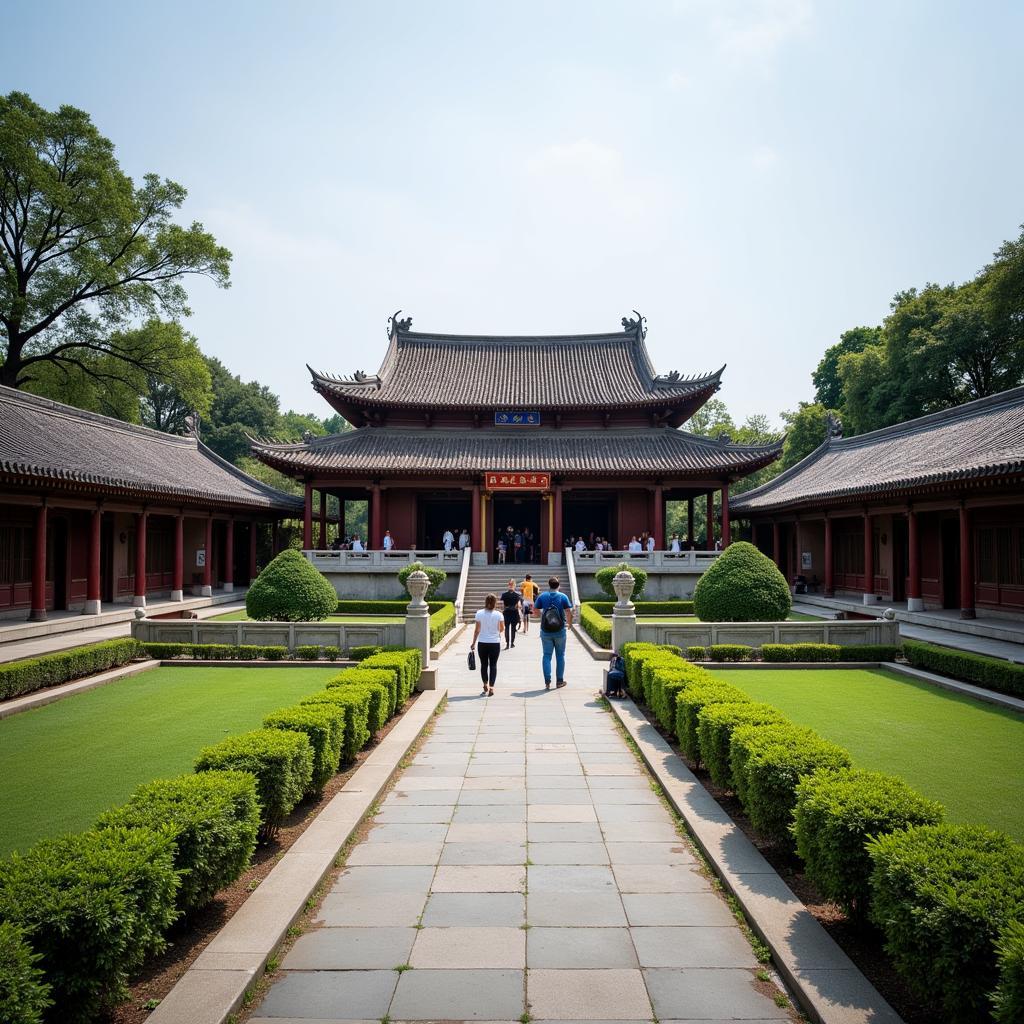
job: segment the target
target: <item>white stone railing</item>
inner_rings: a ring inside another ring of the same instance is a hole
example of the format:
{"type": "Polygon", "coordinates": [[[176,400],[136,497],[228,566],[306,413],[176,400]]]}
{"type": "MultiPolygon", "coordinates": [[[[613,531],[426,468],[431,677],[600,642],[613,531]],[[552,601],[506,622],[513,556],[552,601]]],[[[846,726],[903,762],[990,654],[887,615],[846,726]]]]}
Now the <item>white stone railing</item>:
{"type": "Polygon", "coordinates": [[[212,619],[196,620],[143,619],[134,621],[131,626],[132,635],[141,642],[275,646],[284,646],[291,650],[303,645],[335,646],[344,651],[360,645],[402,646],[406,645],[406,627],[404,623],[267,622],[243,620],[232,622],[212,619]]]}
{"type": "Polygon", "coordinates": [[[450,551],[438,550],[393,549],[389,551],[381,550],[358,551],[346,550],[304,550],[303,555],[321,572],[342,572],[346,570],[374,570],[386,568],[396,571],[405,565],[418,561],[427,566],[458,570],[463,553],[457,549],[450,551]]]}
{"type": "Polygon", "coordinates": [[[805,622],[801,621],[732,623],[694,622],[690,623],[660,624],[650,621],[638,624],[636,630],[636,640],[661,644],[672,644],[685,648],[689,646],[710,646],[716,644],[742,644],[757,648],[766,643],[794,644],[805,643],[851,645],[862,644],[898,644],[900,640],[899,624],[893,620],[864,620],[805,622]]]}
{"type": "Polygon", "coordinates": [[[572,604],[574,620],[579,621],[580,607],[580,598],[575,568],[575,554],[571,548],[565,548],[565,563],[567,571],[569,596],[572,604]]]}
{"type": "Polygon", "coordinates": [[[465,594],[469,576],[469,571],[471,563],[471,549],[468,545],[463,549],[462,556],[462,561],[458,586],[455,600],[456,622],[459,623],[462,621],[462,611],[465,599],[465,594]]]}
{"type": "Polygon", "coordinates": [[[721,555],[721,551],[689,550],[675,552],[658,550],[649,552],[609,551],[573,551],[572,554],[577,570],[587,572],[622,562],[664,572],[703,572],[721,555]]]}

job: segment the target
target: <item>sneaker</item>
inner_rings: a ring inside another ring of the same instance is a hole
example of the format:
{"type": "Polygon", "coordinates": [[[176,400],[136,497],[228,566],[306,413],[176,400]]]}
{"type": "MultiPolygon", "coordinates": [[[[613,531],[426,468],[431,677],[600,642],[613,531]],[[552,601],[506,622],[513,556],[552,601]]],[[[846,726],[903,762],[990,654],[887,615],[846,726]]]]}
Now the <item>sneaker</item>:
{"type": "Polygon", "coordinates": [[[562,688],[566,686],[567,685],[565,681],[561,680],[556,682],[556,688],[562,688]]]}
{"type": "Polygon", "coordinates": [[[549,681],[545,681],[545,690],[549,690],[551,685],[549,681]]]}

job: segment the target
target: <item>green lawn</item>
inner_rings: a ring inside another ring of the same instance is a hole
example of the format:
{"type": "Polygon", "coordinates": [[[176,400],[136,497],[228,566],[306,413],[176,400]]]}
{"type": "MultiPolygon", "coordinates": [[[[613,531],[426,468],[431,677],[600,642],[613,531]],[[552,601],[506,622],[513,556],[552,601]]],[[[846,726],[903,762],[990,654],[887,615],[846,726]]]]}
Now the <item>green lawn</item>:
{"type": "Polygon", "coordinates": [[[99,813],[124,801],[139,783],[189,772],[200,748],[231,734],[259,727],[265,714],[318,690],[338,669],[331,667],[319,668],[163,667],[0,720],[0,855],[28,846],[41,837],[88,828],[99,813]]]}
{"type": "MultiPolygon", "coordinates": [[[[694,615],[669,616],[661,615],[659,616],[638,616],[637,623],[643,625],[669,625],[695,623],[701,621],[694,615]]],[[[821,617],[802,613],[791,612],[787,617],[787,621],[821,621],[821,617]]]]}
{"type": "Polygon", "coordinates": [[[1024,716],[881,669],[763,670],[714,669],[715,673],[758,700],[777,706],[795,722],[809,726],[848,749],[859,766],[899,775],[925,795],[943,802],[953,821],[982,823],[1005,831],[1024,841],[1024,716]]]}
{"type": "MultiPolygon", "coordinates": [[[[382,615],[356,614],[354,615],[335,615],[329,616],[323,621],[336,623],[359,624],[400,624],[405,622],[405,617],[400,615],[382,615]]],[[[244,610],[240,610],[210,617],[203,621],[248,621],[249,617],[244,610]]]]}

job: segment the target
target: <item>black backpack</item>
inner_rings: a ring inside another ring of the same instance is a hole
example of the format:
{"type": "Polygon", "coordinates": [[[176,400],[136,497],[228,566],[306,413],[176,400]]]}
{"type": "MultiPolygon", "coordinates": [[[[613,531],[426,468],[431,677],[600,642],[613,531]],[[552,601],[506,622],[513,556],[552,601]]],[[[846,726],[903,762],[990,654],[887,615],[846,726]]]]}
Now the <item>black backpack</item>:
{"type": "MultiPolygon", "coordinates": [[[[542,631],[552,633],[562,631],[565,627],[564,609],[561,602],[553,602],[547,602],[543,610],[540,626],[542,631]]],[[[553,595],[559,593],[554,591],[547,592],[553,595]]]]}

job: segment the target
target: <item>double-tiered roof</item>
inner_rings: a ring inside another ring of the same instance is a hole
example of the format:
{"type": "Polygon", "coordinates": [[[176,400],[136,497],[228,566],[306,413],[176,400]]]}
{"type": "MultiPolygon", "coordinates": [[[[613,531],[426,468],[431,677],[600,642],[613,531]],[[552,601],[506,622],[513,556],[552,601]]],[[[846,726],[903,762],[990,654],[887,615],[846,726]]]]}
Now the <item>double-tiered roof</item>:
{"type": "Polygon", "coordinates": [[[740,515],[845,504],[869,496],[891,495],[897,497],[932,489],[948,492],[958,487],[992,486],[1024,478],[1024,386],[852,438],[831,437],[803,460],[764,485],[736,497],[732,511],[740,515]]]}
{"type": "Polygon", "coordinates": [[[656,374],[647,352],[642,317],[624,319],[622,330],[597,334],[538,336],[456,335],[410,331],[411,322],[394,316],[387,350],[377,373],[337,377],[310,370],[314,389],[357,428],[354,432],[292,444],[254,440],[253,451],[262,461],[296,477],[399,475],[459,476],[499,468],[511,471],[543,469],[567,477],[740,477],[778,458],[780,445],[747,446],[699,437],[674,429],[691,417],[720,387],[723,369],[700,375],[656,374]],[[502,412],[524,411],[537,416],[533,425],[499,426],[494,416],[502,412]]]}

